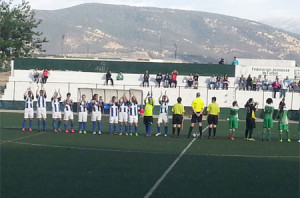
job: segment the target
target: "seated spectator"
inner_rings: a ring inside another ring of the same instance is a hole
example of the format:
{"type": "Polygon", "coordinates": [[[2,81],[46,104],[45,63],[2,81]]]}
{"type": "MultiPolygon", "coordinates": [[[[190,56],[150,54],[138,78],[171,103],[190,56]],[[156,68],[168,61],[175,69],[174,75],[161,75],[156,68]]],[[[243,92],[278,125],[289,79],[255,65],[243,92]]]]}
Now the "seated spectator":
{"type": "Polygon", "coordinates": [[[219,64],[225,64],[225,62],[224,58],[221,58],[219,62],[219,64]]]}
{"type": "Polygon", "coordinates": [[[45,84],[46,84],[48,78],[50,74],[50,72],[46,69],[45,68],[43,72],[42,83],[45,84]]]}
{"type": "Polygon", "coordinates": [[[257,79],[255,76],[252,81],[252,90],[255,91],[257,90],[257,79]]]}
{"type": "Polygon", "coordinates": [[[239,90],[241,90],[241,89],[245,91],[246,85],[246,77],[245,79],[244,75],[242,75],[239,80],[239,90]]]}
{"type": "Polygon", "coordinates": [[[194,82],[194,79],[192,74],[191,72],[187,79],[187,83],[189,88],[191,88],[194,82]]]}
{"type": "Polygon", "coordinates": [[[176,89],[177,85],[177,77],[178,73],[175,69],[171,74],[170,88],[171,86],[172,88],[172,84],[174,84],[176,89]]]}
{"type": "Polygon", "coordinates": [[[257,81],[256,90],[259,91],[262,87],[262,79],[260,74],[257,79],[257,81]]]}
{"type": "Polygon", "coordinates": [[[246,82],[246,90],[251,90],[252,88],[252,78],[250,74],[249,74],[247,79],[246,82]]]}
{"type": "Polygon", "coordinates": [[[156,81],[158,84],[159,89],[160,87],[160,86],[162,79],[163,78],[161,73],[159,72],[156,77],[156,81]]]}
{"type": "Polygon", "coordinates": [[[210,77],[209,84],[209,88],[211,89],[215,89],[216,87],[216,79],[215,75],[213,75],[210,77]]]}
{"type": "Polygon", "coordinates": [[[296,75],[295,77],[291,83],[290,86],[293,91],[296,91],[298,87],[298,81],[296,75]]]}
{"type": "Polygon", "coordinates": [[[223,89],[228,90],[228,85],[229,83],[228,76],[229,75],[225,74],[223,80],[223,89]]]}
{"type": "Polygon", "coordinates": [[[117,76],[117,80],[124,80],[124,77],[121,70],[117,76]]]}
{"type": "Polygon", "coordinates": [[[289,86],[287,82],[286,83],[286,79],[285,79],[281,82],[280,91],[280,98],[283,98],[281,97],[285,98],[286,97],[286,93],[288,89],[288,85],[289,86]]]}
{"type": "Polygon", "coordinates": [[[216,89],[220,89],[218,88],[222,87],[221,77],[219,76],[217,76],[216,81],[216,89]]]}
{"type": "Polygon", "coordinates": [[[264,75],[264,78],[262,80],[262,86],[263,90],[265,86],[267,91],[269,88],[269,80],[268,80],[266,75],[264,75]]]}
{"type": "Polygon", "coordinates": [[[38,68],[36,68],[33,72],[33,81],[37,83],[38,85],[39,82],[40,74],[38,70],[38,68]]]}
{"type": "Polygon", "coordinates": [[[272,88],[273,86],[273,98],[276,98],[276,94],[280,89],[279,79],[277,77],[274,83],[273,81],[272,88]]]}
{"type": "Polygon", "coordinates": [[[292,89],[291,88],[291,82],[292,84],[291,78],[290,80],[288,76],[286,76],[285,80],[288,85],[288,90],[292,89]]]}
{"type": "Polygon", "coordinates": [[[197,89],[198,87],[198,83],[199,77],[198,73],[195,73],[193,78],[194,82],[194,88],[197,89]]]}
{"type": "Polygon", "coordinates": [[[163,80],[164,84],[164,87],[167,88],[169,87],[170,81],[171,80],[169,75],[170,74],[166,73],[163,80]]]}
{"type": "Polygon", "coordinates": [[[148,70],[146,70],[144,75],[143,78],[143,87],[144,87],[146,83],[148,88],[149,86],[149,74],[148,70]]]}
{"type": "Polygon", "coordinates": [[[232,63],[232,65],[236,66],[236,65],[240,64],[239,63],[236,57],[234,57],[234,59],[232,63]]]}
{"type": "Polygon", "coordinates": [[[108,85],[108,81],[111,81],[111,85],[115,85],[113,84],[112,73],[111,71],[108,71],[106,75],[106,85],[108,85]]]}

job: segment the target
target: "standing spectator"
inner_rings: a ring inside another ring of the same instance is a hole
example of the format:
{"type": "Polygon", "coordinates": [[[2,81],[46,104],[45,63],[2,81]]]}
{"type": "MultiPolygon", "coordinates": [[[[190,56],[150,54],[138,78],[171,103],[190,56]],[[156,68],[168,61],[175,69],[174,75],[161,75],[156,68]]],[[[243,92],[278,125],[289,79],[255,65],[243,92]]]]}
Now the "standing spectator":
{"type": "Polygon", "coordinates": [[[209,86],[210,84],[209,88],[211,89],[215,89],[216,87],[216,79],[215,75],[211,75],[213,76],[210,78],[209,86]]]}
{"type": "Polygon", "coordinates": [[[219,76],[217,76],[216,81],[216,89],[218,90],[222,85],[221,81],[221,77],[219,76]]]}
{"type": "Polygon", "coordinates": [[[245,92],[246,84],[246,77],[245,79],[244,75],[242,75],[239,80],[239,90],[243,89],[245,92]]]}
{"type": "Polygon", "coordinates": [[[193,78],[194,80],[194,88],[197,89],[198,87],[198,81],[199,77],[198,73],[195,73],[193,78]]]}
{"type": "Polygon", "coordinates": [[[224,58],[221,58],[219,62],[219,64],[225,64],[225,62],[224,58]]]}
{"type": "Polygon", "coordinates": [[[252,79],[250,74],[249,74],[247,79],[246,82],[246,90],[251,90],[252,86],[252,79]]]}
{"type": "Polygon", "coordinates": [[[257,79],[255,76],[252,81],[252,90],[255,91],[256,91],[257,87],[257,79]]]}
{"type": "Polygon", "coordinates": [[[159,72],[156,77],[156,81],[158,84],[159,89],[160,87],[160,85],[163,77],[162,76],[161,72],[159,72]]]}
{"type": "Polygon", "coordinates": [[[298,84],[297,78],[295,75],[295,77],[291,83],[291,85],[290,85],[292,90],[295,91],[297,90],[298,84]]]}
{"type": "Polygon", "coordinates": [[[174,84],[176,89],[177,85],[177,77],[178,73],[175,69],[171,74],[171,81],[170,86],[171,88],[173,83],[174,84]]]}
{"type": "Polygon", "coordinates": [[[260,74],[257,79],[257,85],[256,88],[258,92],[262,87],[262,81],[263,81],[260,74]]]}
{"type": "Polygon", "coordinates": [[[264,75],[264,78],[262,80],[262,86],[263,90],[265,86],[267,91],[268,91],[269,87],[269,82],[267,78],[267,75],[264,75]]]}
{"type": "Polygon", "coordinates": [[[276,91],[277,93],[280,89],[279,79],[277,77],[274,83],[273,81],[272,88],[273,86],[273,98],[276,98],[276,91]]]}
{"type": "Polygon", "coordinates": [[[46,69],[45,68],[43,72],[42,83],[45,84],[46,84],[48,78],[50,74],[50,72],[46,69]]]}
{"type": "Polygon", "coordinates": [[[288,85],[289,86],[287,82],[286,83],[286,79],[285,79],[281,82],[280,97],[281,99],[282,97],[285,98],[286,97],[286,93],[288,89],[288,85]]]}
{"type": "Polygon", "coordinates": [[[113,85],[112,72],[110,71],[108,71],[106,75],[106,85],[108,85],[108,81],[111,81],[111,85],[113,85]]]}
{"type": "Polygon", "coordinates": [[[146,82],[147,86],[148,88],[149,86],[149,74],[148,70],[146,70],[144,75],[143,78],[143,86],[144,88],[146,82]]]}
{"type": "Polygon", "coordinates": [[[124,76],[121,70],[117,76],[117,80],[124,80],[124,76]]]}
{"type": "Polygon", "coordinates": [[[170,83],[169,84],[170,80],[170,77],[168,73],[166,73],[163,80],[164,82],[164,87],[167,88],[168,88],[170,83]]]}
{"type": "Polygon", "coordinates": [[[240,64],[239,63],[236,57],[234,57],[234,59],[232,63],[232,65],[236,66],[236,65],[240,64]]]}
{"type": "Polygon", "coordinates": [[[33,81],[37,83],[38,85],[39,81],[40,74],[37,67],[33,72],[33,81]]]}
{"type": "Polygon", "coordinates": [[[223,80],[223,89],[228,90],[228,85],[229,83],[228,76],[229,75],[225,74],[223,80]]]}
{"type": "Polygon", "coordinates": [[[187,79],[187,83],[189,88],[191,88],[194,82],[194,79],[192,74],[191,72],[187,79]]]}

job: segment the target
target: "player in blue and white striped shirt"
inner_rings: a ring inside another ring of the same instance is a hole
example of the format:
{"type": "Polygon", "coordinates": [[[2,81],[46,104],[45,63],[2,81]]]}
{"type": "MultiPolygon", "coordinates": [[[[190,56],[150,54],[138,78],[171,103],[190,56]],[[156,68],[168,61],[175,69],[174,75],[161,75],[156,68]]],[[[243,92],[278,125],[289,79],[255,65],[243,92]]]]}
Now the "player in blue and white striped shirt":
{"type": "Polygon", "coordinates": [[[127,136],[128,134],[128,125],[127,127],[128,121],[128,107],[129,103],[125,95],[119,99],[119,115],[120,131],[119,135],[122,135],[123,129],[123,125],[125,125],[125,132],[127,136]]]}
{"type": "Polygon", "coordinates": [[[165,124],[164,131],[165,132],[164,136],[167,137],[168,129],[168,109],[169,99],[165,92],[165,95],[161,95],[159,98],[160,109],[159,114],[157,125],[157,129],[158,133],[155,135],[157,136],[161,135],[161,123],[163,123],[165,124]]]}
{"type": "Polygon", "coordinates": [[[65,123],[64,124],[65,132],[68,133],[69,133],[68,126],[68,122],[70,119],[71,123],[71,132],[73,133],[75,132],[73,128],[74,128],[73,113],[73,100],[71,98],[71,93],[67,93],[67,99],[63,101],[64,109],[64,119],[65,123]]]}
{"type": "Polygon", "coordinates": [[[94,94],[93,96],[93,100],[91,102],[92,112],[91,119],[93,127],[93,133],[94,135],[97,134],[96,131],[96,121],[98,125],[98,134],[101,135],[101,124],[102,110],[103,102],[98,100],[98,94],[94,94]]]}
{"type": "Polygon", "coordinates": [[[53,97],[51,98],[52,112],[52,125],[54,132],[59,132],[62,130],[60,129],[61,123],[61,119],[62,117],[60,108],[61,94],[59,90],[58,91],[57,93],[55,90],[53,97]],[[56,119],[58,119],[57,128],[56,127],[56,119]]]}
{"type": "Polygon", "coordinates": [[[83,133],[85,134],[86,134],[87,126],[86,127],[87,117],[88,113],[87,115],[88,109],[87,111],[88,102],[86,100],[86,96],[84,93],[81,98],[81,100],[78,107],[78,113],[79,111],[78,115],[79,129],[79,134],[81,134],[82,132],[82,130],[84,130],[83,133]]]}
{"type": "Polygon", "coordinates": [[[110,134],[114,133],[114,135],[117,135],[117,129],[118,121],[119,105],[117,101],[117,99],[114,95],[112,98],[112,99],[109,104],[110,104],[109,113],[110,114],[109,117],[109,121],[110,127],[109,125],[110,133],[110,134]]]}
{"type": "Polygon", "coordinates": [[[135,135],[138,136],[138,117],[139,109],[136,97],[132,95],[131,100],[129,102],[129,128],[130,136],[132,136],[132,132],[133,130],[132,126],[134,123],[135,127],[135,135]]]}
{"type": "Polygon", "coordinates": [[[33,104],[34,96],[32,92],[29,87],[29,89],[24,93],[25,108],[24,113],[23,127],[22,130],[24,133],[25,129],[27,120],[30,119],[29,126],[29,131],[32,132],[32,128],[34,115],[33,104]]]}
{"type": "Polygon", "coordinates": [[[45,132],[46,128],[46,120],[47,116],[46,109],[46,97],[47,99],[46,91],[41,89],[39,92],[37,88],[36,94],[37,102],[36,104],[37,108],[38,127],[38,130],[41,131],[41,122],[43,119],[43,129],[45,132]]]}

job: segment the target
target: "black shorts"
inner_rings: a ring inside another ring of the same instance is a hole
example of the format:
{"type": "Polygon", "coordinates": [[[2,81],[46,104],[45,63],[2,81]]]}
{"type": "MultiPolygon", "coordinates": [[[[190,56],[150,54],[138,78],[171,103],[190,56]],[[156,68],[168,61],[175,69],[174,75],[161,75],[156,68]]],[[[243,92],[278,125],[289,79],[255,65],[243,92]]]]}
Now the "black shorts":
{"type": "Polygon", "coordinates": [[[192,117],[191,122],[194,123],[198,122],[202,122],[202,113],[198,118],[196,114],[192,114],[192,117]]]}
{"type": "Polygon", "coordinates": [[[207,120],[209,125],[214,124],[212,125],[217,125],[218,123],[218,115],[208,115],[207,120]]]}
{"type": "Polygon", "coordinates": [[[247,129],[251,129],[256,128],[256,126],[255,119],[253,118],[246,118],[246,127],[247,129]]]}
{"type": "Polygon", "coordinates": [[[178,114],[173,114],[172,123],[173,124],[182,124],[183,116],[178,114]]]}
{"type": "Polygon", "coordinates": [[[144,116],[144,124],[153,124],[153,116],[144,116]]]}

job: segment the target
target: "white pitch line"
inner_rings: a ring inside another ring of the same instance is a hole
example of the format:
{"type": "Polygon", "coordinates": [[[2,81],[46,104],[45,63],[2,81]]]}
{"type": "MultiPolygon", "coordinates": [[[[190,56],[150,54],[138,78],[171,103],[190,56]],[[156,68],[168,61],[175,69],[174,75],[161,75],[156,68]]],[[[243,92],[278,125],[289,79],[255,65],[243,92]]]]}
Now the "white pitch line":
{"type": "Polygon", "coordinates": [[[44,133],[41,132],[33,135],[30,135],[22,137],[16,138],[14,139],[1,141],[0,145],[1,144],[3,144],[7,142],[12,142],[18,140],[24,139],[28,138],[33,137],[44,134],[44,133]]]}
{"type": "MultiPolygon", "coordinates": [[[[185,148],[180,154],[166,170],[162,175],[155,183],[152,187],[144,197],[145,198],[149,198],[157,188],[160,184],[165,178],[168,174],[174,167],[186,152],[192,145],[195,141],[198,138],[193,138],[193,139],[185,148]]],[[[208,129],[208,125],[203,131],[203,132],[208,129]]]]}

